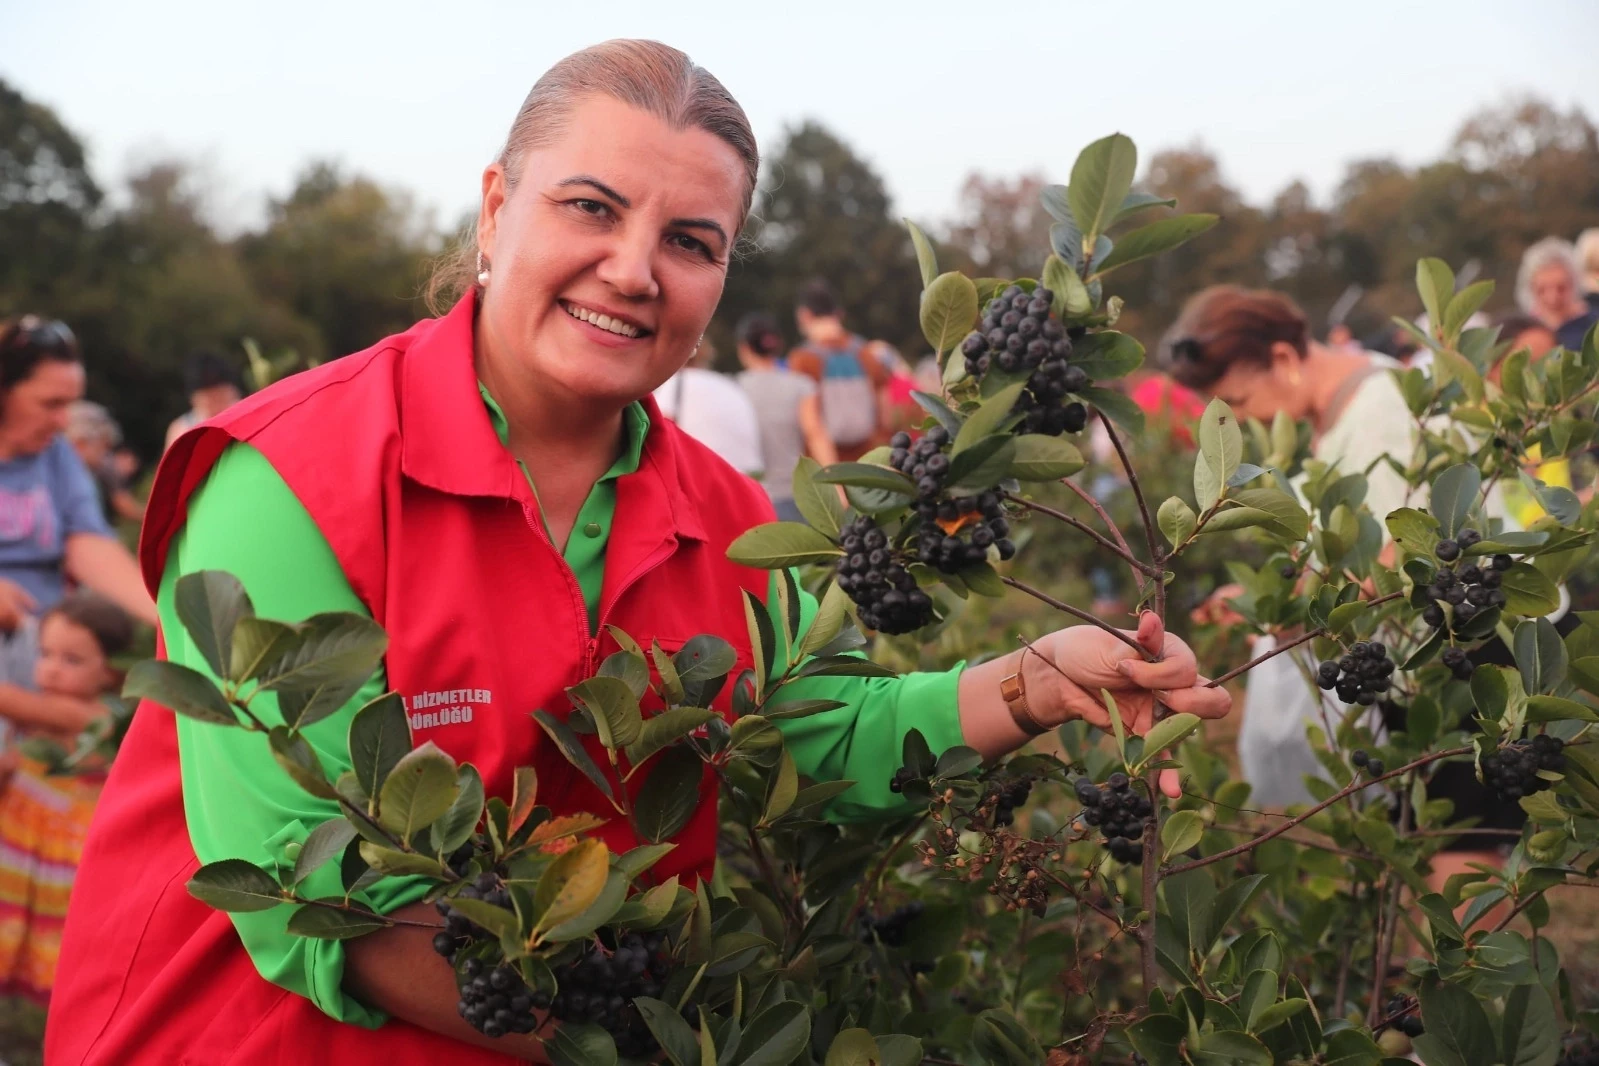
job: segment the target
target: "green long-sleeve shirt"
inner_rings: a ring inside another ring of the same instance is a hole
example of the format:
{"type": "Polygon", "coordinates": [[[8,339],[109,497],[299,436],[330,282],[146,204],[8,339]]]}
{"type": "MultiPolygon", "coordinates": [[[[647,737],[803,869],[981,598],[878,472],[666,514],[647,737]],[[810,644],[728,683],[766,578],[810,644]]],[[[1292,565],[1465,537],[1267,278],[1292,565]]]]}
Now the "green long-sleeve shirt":
{"type": "MultiPolygon", "coordinates": [[[[242,582],[260,615],[292,622],[331,610],[370,614],[350,586],[331,548],[306,510],[263,456],[247,444],[228,447],[191,501],[185,526],[171,546],[157,601],[168,658],[210,675],[209,667],[176,618],[174,591],[179,575],[205,569],[227,570],[242,582]]],[[[800,772],[819,780],[856,780],[857,786],[834,804],[833,817],[858,818],[893,809],[899,801],[886,787],[906,730],[919,728],[935,751],[960,743],[956,669],[945,673],[915,674],[893,679],[811,678],[787,687],[785,698],[840,700],[846,707],[780,724],[800,772]]],[[[201,863],[237,856],[258,863],[291,863],[295,849],[313,827],[339,814],[336,804],[305,794],[273,761],[260,735],[207,725],[181,716],[176,718],[186,817],[192,844],[201,863]]],[[[261,976],[309,999],[335,1019],[369,1027],[381,1025],[385,1017],[343,992],[344,944],[292,936],[285,931],[287,909],[230,915],[261,976]]],[[[617,462],[594,486],[579,513],[563,555],[578,580],[592,621],[597,618],[606,544],[615,513],[616,479],[636,469],[649,422],[641,406],[633,405],[626,413],[627,444],[617,462]]],[[[303,731],[331,778],[351,767],[346,737],[353,711],[388,688],[381,668],[342,710],[303,731]]],[[[386,878],[365,892],[363,901],[384,914],[424,897],[428,883],[419,878],[386,878]]],[[[311,875],[300,891],[309,897],[342,893],[336,862],[311,875]]],[[[251,707],[271,725],[280,721],[274,695],[264,692],[251,707]]],[[[505,441],[505,419],[485,392],[485,412],[505,441]]],[[[802,604],[802,627],[809,626],[818,605],[806,594],[802,604]]]]}

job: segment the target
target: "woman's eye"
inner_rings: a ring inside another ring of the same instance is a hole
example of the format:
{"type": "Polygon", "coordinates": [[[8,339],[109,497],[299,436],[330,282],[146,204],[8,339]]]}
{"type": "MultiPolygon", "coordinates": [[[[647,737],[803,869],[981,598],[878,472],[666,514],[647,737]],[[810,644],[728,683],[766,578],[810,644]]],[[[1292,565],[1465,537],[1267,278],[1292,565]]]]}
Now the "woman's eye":
{"type": "Polygon", "coordinates": [[[688,251],[711,258],[712,254],[708,246],[703,242],[696,238],[686,234],[675,234],[668,238],[674,245],[688,251]]]}
{"type": "Polygon", "coordinates": [[[596,217],[603,217],[610,213],[610,207],[602,202],[589,199],[578,199],[570,202],[583,212],[596,217]]]}

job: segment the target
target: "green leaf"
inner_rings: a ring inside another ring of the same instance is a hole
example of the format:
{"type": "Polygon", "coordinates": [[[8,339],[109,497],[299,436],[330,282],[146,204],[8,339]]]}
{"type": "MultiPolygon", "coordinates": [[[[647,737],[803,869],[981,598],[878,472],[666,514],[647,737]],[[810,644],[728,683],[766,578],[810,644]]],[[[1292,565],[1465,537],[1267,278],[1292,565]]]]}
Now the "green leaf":
{"type": "Polygon", "coordinates": [[[875,463],[863,462],[840,462],[822,468],[816,475],[816,480],[823,483],[882,490],[886,492],[915,496],[916,487],[909,477],[892,468],[875,463]]]}
{"type": "Polygon", "coordinates": [[[397,762],[412,749],[412,737],[402,699],[398,694],[390,692],[375,698],[358,710],[351,720],[348,740],[354,772],[363,792],[370,797],[377,797],[385,780],[397,762]]]}
{"type": "Polygon", "coordinates": [[[909,232],[916,254],[921,274],[923,289],[929,288],[938,276],[936,255],[931,243],[918,225],[907,218],[904,222],[909,232]]]}
{"type": "Polygon", "coordinates": [[[609,854],[604,844],[597,839],[586,838],[579,840],[553,860],[540,877],[533,896],[534,932],[536,938],[544,931],[577,917],[595,903],[604,889],[609,875],[609,854]]]}
{"type": "Polygon", "coordinates": [[[1163,534],[1174,548],[1193,535],[1197,527],[1197,515],[1185,500],[1177,496],[1171,496],[1160,506],[1157,516],[1157,522],[1163,534]]]}
{"type": "MultiPolygon", "coordinates": [[[[607,656],[600,664],[596,675],[622,681],[627,686],[635,701],[642,699],[649,689],[650,681],[649,667],[641,649],[628,637],[631,648],[626,647],[607,656]]],[[[606,626],[609,631],[622,632],[614,626],[606,626]]]]}
{"type": "Polygon", "coordinates": [[[1559,607],[1560,599],[1559,589],[1550,578],[1531,564],[1520,562],[1502,575],[1501,589],[1506,595],[1505,613],[1530,617],[1540,617],[1553,612],[1559,607]]]}
{"type": "Polygon", "coordinates": [[[238,683],[257,678],[274,667],[286,652],[300,640],[301,636],[296,627],[277,621],[251,616],[239,618],[231,635],[231,658],[225,674],[219,672],[218,676],[225,676],[238,683]]]}
{"type": "MultiPolygon", "coordinates": [[[[810,526],[792,522],[776,522],[762,525],[749,530],[734,540],[727,550],[727,557],[735,563],[761,569],[775,569],[838,558],[843,552],[826,534],[810,526]]],[[[865,464],[839,464],[859,467],[865,464]]]]}
{"type": "Polygon", "coordinates": [[[1194,484],[1198,506],[1202,511],[1211,508],[1220,498],[1224,488],[1241,461],[1242,451],[1242,435],[1231,408],[1219,399],[1212,399],[1202,416],[1199,428],[1199,452],[1194,471],[1194,484]]]}
{"type": "Polygon", "coordinates": [[[458,766],[456,777],[457,793],[451,807],[430,828],[430,842],[436,854],[447,856],[469,840],[483,814],[485,798],[484,786],[478,770],[468,763],[458,766]]]}
{"type": "Polygon", "coordinates": [[[818,656],[805,663],[790,676],[794,680],[817,676],[832,677],[897,677],[896,671],[867,659],[852,655],[818,656]]]}
{"type": "Polygon", "coordinates": [[[1210,890],[1214,900],[1208,904],[1209,921],[1204,936],[1205,942],[1201,950],[1207,952],[1266,882],[1266,875],[1255,874],[1231,881],[1220,893],[1215,893],[1213,885],[1210,890]]]}
{"type": "Polygon", "coordinates": [[[449,811],[458,794],[455,762],[430,740],[401,757],[383,783],[379,797],[379,824],[402,841],[408,841],[416,833],[428,827],[449,811]]]}
{"type": "Polygon", "coordinates": [[[1328,615],[1327,629],[1335,635],[1345,634],[1358,618],[1365,613],[1369,606],[1369,602],[1364,600],[1356,600],[1351,602],[1338,605],[1328,615]]]}
{"type": "Polygon", "coordinates": [[[932,772],[933,778],[939,780],[963,775],[981,766],[983,759],[981,753],[967,746],[957,745],[947,749],[938,757],[932,772]]]}
{"type": "Polygon", "coordinates": [[[1326,1043],[1325,1066],[1376,1066],[1383,1061],[1381,1050],[1368,1034],[1356,1029],[1344,1029],[1327,1034],[1326,1043]]]}
{"type": "Polygon", "coordinates": [[[298,884],[332,858],[342,854],[357,834],[353,824],[343,817],[336,817],[317,825],[305,838],[295,859],[292,877],[294,884],[298,884]]]}
{"type": "Polygon", "coordinates": [[[1529,695],[1552,692],[1565,680],[1567,669],[1567,651],[1559,632],[1548,619],[1540,617],[1524,621],[1515,628],[1513,643],[1514,658],[1521,676],[1524,690],[1529,695]]]}
{"type": "Polygon", "coordinates": [[[233,858],[207,864],[198,868],[186,884],[190,895],[216,909],[231,912],[249,912],[266,910],[285,902],[282,888],[269,872],[245,860],[233,858]]]}
{"type": "Polygon", "coordinates": [[[1445,311],[1454,295],[1455,280],[1453,272],[1446,262],[1435,258],[1423,258],[1417,262],[1416,284],[1432,330],[1437,333],[1445,319],[1445,311]]]}
{"type": "Polygon", "coordinates": [[[1131,231],[1119,237],[1113,250],[1105,259],[1094,266],[1095,276],[1102,276],[1119,267],[1175,249],[1214,226],[1219,220],[1219,216],[1212,214],[1188,214],[1163,219],[1131,231]]]}
{"type": "Polygon", "coordinates": [[[1599,722],[1599,715],[1593,708],[1573,700],[1554,696],[1536,695],[1527,699],[1527,721],[1534,724],[1559,721],[1599,722]]]}
{"type": "Polygon", "coordinates": [[[739,1041],[740,1066],[788,1066],[805,1048],[809,1041],[811,1023],[807,1010],[800,1002],[789,1001],[773,1004],[752,1018],[739,1041]]]}
{"type": "Polygon", "coordinates": [[[1200,728],[1202,720],[1195,715],[1188,713],[1177,713],[1169,716],[1154,724],[1145,737],[1144,749],[1145,753],[1144,763],[1159,757],[1161,752],[1174,747],[1200,728]]]}
{"type": "Polygon", "coordinates": [[[953,442],[951,455],[957,455],[997,432],[1010,416],[1011,411],[1025,386],[1025,382],[1019,382],[1007,387],[985,402],[968,417],[953,442]]]}
{"type": "Polygon", "coordinates": [[[948,272],[937,277],[926,286],[921,298],[919,319],[924,336],[936,354],[941,357],[957,345],[972,330],[978,319],[979,304],[977,290],[971,279],[958,272],[948,272]]]}
{"type": "Polygon", "coordinates": [[[1442,321],[1444,336],[1451,339],[1456,338],[1469,319],[1480,310],[1495,288],[1495,284],[1491,279],[1470,284],[1450,298],[1444,311],[1442,321]]]}
{"type": "Polygon", "coordinates": [[[801,456],[795,468],[792,481],[792,490],[795,503],[807,523],[829,538],[837,538],[844,522],[845,510],[837,492],[816,482],[815,476],[821,469],[820,463],[808,456],[801,456]]]}
{"type": "Polygon", "coordinates": [[[814,616],[800,644],[801,656],[810,656],[824,648],[837,637],[848,615],[848,595],[834,582],[830,582],[814,616]]]}
{"type": "Polygon", "coordinates": [[[760,821],[764,824],[769,824],[787,813],[792,807],[798,795],[798,775],[794,760],[786,749],[781,753],[777,770],[772,779],[766,798],[760,821]]]}
{"type": "Polygon", "coordinates": [[[1547,791],[1540,791],[1532,795],[1520,797],[1518,804],[1533,820],[1545,825],[1563,825],[1569,817],[1569,812],[1561,806],[1554,795],[1547,791]]]}
{"type": "Polygon", "coordinates": [[[1506,1000],[1503,1022],[1503,1062],[1508,1066],[1555,1066],[1562,1050],[1561,1027],[1557,1019],[1552,1001],[1542,986],[1535,984],[1522,984],[1512,989],[1506,1000]]]}
{"type": "Polygon", "coordinates": [[[129,669],[122,691],[124,700],[148,699],[179,714],[212,724],[236,726],[238,722],[231,707],[214,684],[202,674],[180,664],[158,660],[140,660],[129,669]]]}
{"type": "Polygon", "coordinates": [[[1487,664],[1476,668],[1468,682],[1473,701],[1480,715],[1490,720],[1496,720],[1503,715],[1509,703],[1510,691],[1506,669],[1495,665],[1487,664]]]}
{"type": "Polygon", "coordinates": [[[1463,463],[1450,467],[1438,475],[1431,485],[1430,504],[1431,513],[1439,521],[1441,536],[1453,539],[1465,525],[1475,507],[1481,487],[1481,474],[1474,465],[1463,463]]]}
{"type": "Polygon", "coordinates": [[[799,700],[785,700],[764,705],[760,711],[761,715],[771,721],[779,721],[803,718],[816,714],[838,709],[848,705],[842,701],[825,699],[801,699],[799,700]]]}
{"type": "Polygon", "coordinates": [[[1151,1066],[1184,1066],[1180,1050],[1183,1041],[1188,1034],[1188,1029],[1182,1020],[1170,1014],[1152,1014],[1128,1028],[1126,1034],[1133,1046],[1151,1066]]]}
{"type": "Polygon", "coordinates": [[[231,574],[216,569],[183,574],[175,583],[174,604],[179,620],[216,677],[228,677],[227,668],[232,661],[232,636],[239,621],[253,616],[253,606],[241,582],[231,574]]]}
{"type": "Polygon", "coordinates": [[[879,1035],[876,1039],[879,1050],[881,1066],[919,1066],[923,1059],[923,1045],[919,1039],[904,1034],[879,1035]]]}
{"type": "Polygon", "coordinates": [[[1143,346],[1134,338],[1126,334],[1110,330],[1102,330],[1085,336],[1074,344],[1071,362],[1079,367],[1094,381],[1104,381],[1123,377],[1143,364],[1145,355],[1143,346]]]}
{"type": "Polygon", "coordinates": [[[674,1066],[699,1066],[700,1058],[699,1046],[694,1031],[675,1009],[660,1000],[647,997],[638,997],[633,1000],[642,1018],[674,1066]]]}
{"type": "Polygon", "coordinates": [[[1412,508],[1400,508],[1386,516],[1385,522],[1391,536],[1411,556],[1431,557],[1440,538],[1438,520],[1431,515],[1412,508]]]}
{"type": "Polygon", "coordinates": [[[1044,1055],[1035,1038],[1011,1014],[999,1009],[988,1009],[978,1016],[972,1035],[973,1044],[983,1057],[994,1066],[1037,1066],[1044,1061],[1044,1055]]]}
{"type": "Polygon", "coordinates": [[[583,746],[581,741],[567,723],[541,709],[533,712],[534,719],[555,743],[565,758],[574,766],[600,791],[614,803],[615,797],[610,782],[583,746]]]}
{"type": "Polygon", "coordinates": [[[1143,432],[1145,421],[1143,412],[1133,400],[1123,393],[1110,389],[1090,387],[1078,391],[1078,395],[1084,400],[1125,431],[1136,436],[1143,432]]]}
{"type": "Polygon", "coordinates": [[[919,778],[926,778],[932,775],[937,761],[920,730],[913,728],[905,733],[902,740],[902,766],[909,769],[919,778]]]}
{"type": "Polygon", "coordinates": [[[377,670],[388,647],[388,637],[383,628],[369,618],[349,613],[327,613],[313,616],[298,626],[299,638],[288,652],[274,662],[260,678],[260,687],[283,693],[287,692],[303,698],[306,704],[300,711],[301,717],[323,717],[339,707],[348,695],[323,712],[323,706],[341,690],[352,694],[377,670]]]}
{"type": "Polygon", "coordinates": [[[753,673],[756,695],[763,693],[776,655],[776,636],[766,607],[754,593],[747,589],[741,589],[747,628],[751,643],[753,673]]]}
{"type": "Polygon", "coordinates": [[[553,1066],[616,1066],[619,1060],[614,1040],[605,1029],[590,1023],[563,1022],[545,1042],[544,1047],[553,1066]]]}
{"type": "Polygon", "coordinates": [[[1301,998],[1290,998],[1271,1004],[1263,1010],[1250,1026],[1254,1032],[1265,1033],[1300,1013],[1309,1006],[1309,1000],[1301,998]]]}
{"type": "Polygon", "coordinates": [[[347,903],[341,896],[324,897],[299,908],[288,919],[286,930],[290,935],[329,940],[344,940],[364,935],[388,927],[384,920],[370,909],[357,903],[347,903]]]}
{"type": "Polygon", "coordinates": [[[1247,1033],[1221,1030],[1204,1034],[1192,1052],[1196,1066],[1272,1066],[1273,1056],[1259,1040],[1247,1033]]]}
{"type": "Polygon", "coordinates": [[[1127,194],[1111,222],[1112,227],[1141,211],[1158,206],[1162,207],[1173,208],[1177,205],[1177,200],[1143,192],[1134,191],[1127,194]]]}
{"type": "Polygon", "coordinates": [[[587,679],[568,689],[567,693],[574,702],[588,710],[595,723],[602,744],[609,749],[623,748],[637,741],[642,730],[643,722],[638,700],[627,683],[618,678],[598,675],[587,679]]]}
{"type": "Polygon", "coordinates": [[[319,798],[337,801],[339,795],[327,778],[319,760],[309,742],[301,735],[280,726],[269,730],[269,746],[275,760],[306,792],[319,798]]]}
{"type": "Polygon", "coordinates": [[[667,746],[685,737],[716,716],[715,712],[707,709],[694,707],[675,707],[645,720],[639,738],[626,752],[630,765],[638,766],[667,746]]]}
{"type": "Polygon", "coordinates": [[[1445,983],[1421,987],[1419,994],[1422,1018],[1426,1032],[1415,1040],[1415,1046],[1429,1066],[1448,1064],[1462,1066],[1491,1066],[1497,1059],[1497,1046],[1490,1021],[1483,1007],[1472,993],[1459,985],[1445,983]]]}
{"type": "Polygon", "coordinates": [[[883,1059],[876,1040],[867,1029],[853,1028],[840,1031],[830,1045],[823,1066],[881,1066],[883,1059]]]}
{"type": "Polygon", "coordinates": [[[1013,439],[1014,450],[1007,473],[1020,481],[1052,481],[1067,477],[1081,470],[1086,463],[1078,449],[1063,439],[1040,434],[1024,434],[1013,439]]]}
{"type": "Polygon", "coordinates": [[[1185,852],[1197,845],[1202,838],[1204,829],[1203,819],[1199,813],[1191,810],[1182,810],[1173,813],[1166,821],[1161,830],[1161,840],[1163,847],[1162,862],[1169,862],[1172,856],[1185,852]]]}
{"type": "Polygon", "coordinates": [[[994,487],[1007,476],[1015,454],[1014,437],[995,435],[977,441],[965,450],[952,457],[945,483],[946,489],[985,491],[994,487]]]}
{"type": "Polygon", "coordinates": [[[1201,533],[1226,532],[1271,525],[1274,521],[1274,516],[1269,512],[1245,506],[1227,508],[1218,512],[1202,526],[1201,533]]]}
{"type": "Polygon", "coordinates": [[[457,896],[450,899],[451,905],[468,919],[491,933],[497,938],[520,935],[519,919],[514,911],[477,899],[471,899],[457,896]]]}
{"type": "Polygon", "coordinates": [[[1131,188],[1137,166],[1137,151],[1132,139],[1118,133],[1092,143],[1081,152],[1074,164],[1066,193],[1073,220],[1086,239],[1090,240],[1106,230],[1119,212],[1131,188]]]}
{"type": "Polygon", "coordinates": [[[1257,488],[1238,491],[1230,494],[1230,499],[1253,510],[1267,512],[1271,520],[1261,522],[1260,527],[1285,544],[1293,544],[1303,540],[1309,531],[1310,517],[1292,495],[1275,488],[1257,488]]]}
{"type": "Polygon", "coordinates": [[[632,817],[634,827],[642,838],[653,843],[660,843],[680,832],[699,806],[704,770],[700,757],[689,747],[679,746],[666,749],[649,772],[633,806],[632,817]]]}
{"type": "Polygon", "coordinates": [[[910,394],[913,400],[938,422],[952,438],[957,434],[963,419],[937,396],[917,390],[913,390],[910,394]]]}
{"type": "Polygon", "coordinates": [[[1053,254],[1047,258],[1042,273],[1042,283],[1055,294],[1051,309],[1055,317],[1062,318],[1083,315],[1092,309],[1093,304],[1089,293],[1075,267],[1081,260],[1081,251],[1069,260],[1053,254]]]}

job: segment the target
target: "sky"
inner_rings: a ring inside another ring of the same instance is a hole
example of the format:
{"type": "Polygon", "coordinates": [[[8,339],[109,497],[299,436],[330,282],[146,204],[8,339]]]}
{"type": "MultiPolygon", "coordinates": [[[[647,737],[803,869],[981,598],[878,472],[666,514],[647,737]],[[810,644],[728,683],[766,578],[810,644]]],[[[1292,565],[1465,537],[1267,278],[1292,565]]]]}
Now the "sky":
{"type": "Polygon", "coordinates": [[[475,208],[480,168],[495,155],[519,103],[537,76],[560,57],[595,41],[624,36],[657,38],[682,48],[721,79],[743,104],[763,145],[775,146],[785,125],[814,117],[841,136],[882,174],[900,212],[928,223],[950,216],[967,173],[1014,174],[1034,169],[1063,182],[1079,147],[1116,129],[1131,135],[1144,153],[1199,142],[1219,156],[1225,177],[1258,203],[1298,178],[1325,199],[1350,160],[1387,156],[1411,164],[1438,156],[1465,115],[1514,93],[1531,92],[1599,119],[1599,0],[1507,0],[1286,2],[1053,0],[1023,4],[809,0],[792,4],[541,0],[450,4],[389,0],[143,0],[0,0],[0,76],[56,111],[87,142],[95,175],[112,184],[140,163],[175,155],[197,162],[219,190],[211,214],[227,228],[252,225],[269,196],[285,194],[307,161],[325,158],[411,192],[445,224],[475,208]]]}

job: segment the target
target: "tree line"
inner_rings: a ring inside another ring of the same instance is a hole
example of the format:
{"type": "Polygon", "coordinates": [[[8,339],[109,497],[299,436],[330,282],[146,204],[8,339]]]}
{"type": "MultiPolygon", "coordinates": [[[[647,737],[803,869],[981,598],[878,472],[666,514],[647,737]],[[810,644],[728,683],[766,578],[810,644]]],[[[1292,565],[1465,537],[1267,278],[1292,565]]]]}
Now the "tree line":
{"type": "MultiPolygon", "coordinates": [[[[225,233],[208,212],[206,181],[182,160],[158,160],[130,175],[113,196],[88,164],[82,141],[65,120],[0,79],[0,317],[32,310],[68,321],[83,342],[92,396],[121,418],[131,444],[147,457],[157,453],[166,423],[186,407],[179,371],[188,352],[208,346],[242,358],[241,342],[250,337],[269,354],[293,349],[304,361],[320,361],[360,349],[424,315],[421,290],[432,263],[458,236],[407,194],[323,160],[308,164],[287,196],[269,201],[263,222],[240,233],[225,233]]],[[[1522,97],[1484,109],[1464,122],[1443,157],[1413,168],[1385,158],[1353,161],[1328,203],[1318,203],[1302,183],[1292,183],[1264,205],[1250,203],[1227,179],[1220,161],[1200,144],[1158,152],[1149,160],[1139,186],[1224,221],[1201,241],[1118,273],[1116,290],[1132,309],[1120,325],[1150,345],[1194,289],[1220,281],[1273,286],[1291,293],[1319,323],[1340,306],[1357,336],[1373,337],[1394,314],[1415,315],[1414,264],[1421,254],[1436,255],[1500,282],[1491,311],[1510,305],[1517,259],[1531,241],[1599,224],[1599,131],[1585,113],[1522,97]]],[[[923,352],[916,312],[920,283],[914,251],[883,178],[846,143],[814,120],[789,127],[768,154],[756,207],[710,338],[730,366],[732,328],[743,313],[763,309],[785,323],[797,289],[811,277],[826,277],[838,290],[853,329],[894,343],[913,360],[923,352]]],[[[1032,275],[1046,257],[1049,221],[1037,198],[1046,182],[1065,180],[1060,174],[970,175],[949,218],[919,221],[938,240],[941,261],[980,276],[1032,275]]]]}

